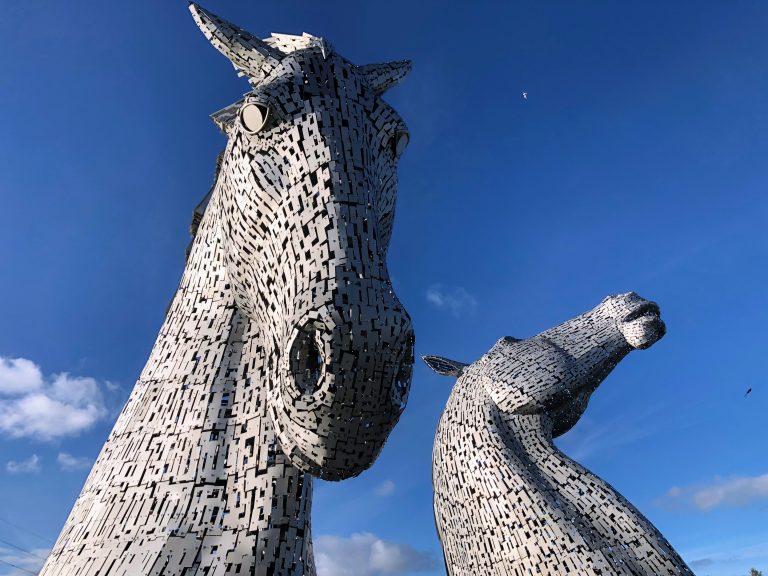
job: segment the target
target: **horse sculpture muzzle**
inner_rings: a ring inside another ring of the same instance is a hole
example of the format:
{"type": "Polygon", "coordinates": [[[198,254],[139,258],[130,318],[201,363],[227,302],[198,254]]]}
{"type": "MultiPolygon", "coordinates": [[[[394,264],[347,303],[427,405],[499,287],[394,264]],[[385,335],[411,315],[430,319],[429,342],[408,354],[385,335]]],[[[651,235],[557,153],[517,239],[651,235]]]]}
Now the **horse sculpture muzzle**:
{"type": "Polygon", "coordinates": [[[387,284],[360,279],[345,286],[345,294],[366,294],[376,299],[368,304],[372,315],[361,318],[362,307],[325,305],[319,312],[311,312],[292,330],[278,377],[279,382],[272,415],[283,449],[295,464],[307,472],[324,479],[337,480],[357,475],[372,464],[404,409],[410,387],[414,339],[410,318],[387,284]]]}

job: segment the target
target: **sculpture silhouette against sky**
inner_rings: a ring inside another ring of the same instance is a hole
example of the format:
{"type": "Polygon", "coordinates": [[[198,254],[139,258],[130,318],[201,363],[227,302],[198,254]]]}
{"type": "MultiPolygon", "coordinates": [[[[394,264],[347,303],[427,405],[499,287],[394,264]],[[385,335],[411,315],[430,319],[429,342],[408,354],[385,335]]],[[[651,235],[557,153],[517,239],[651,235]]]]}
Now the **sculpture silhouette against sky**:
{"type": "Polygon", "coordinates": [[[632,575],[636,576],[691,575],[691,571],[658,530],[610,485],[559,451],[551,440],[571,429],[581,417],[593,392],[616,365],[633,349],[646,349],[663,336],[665,328],[656,305],[632,293],[608,297],[597,308],[526,340],[503,337],[478,361],[468,365],[435,356],[423,357],[438,374],[459,376],[439,423],[433,451],[434,513],[448,573],[452,576],[528,575],[561,576],[632,575]]]}
{"type": "Polygon", "coordinates": [[[413,335],[409,317],[393,292],[385,261],[394,217],[397,161],[409,138],[404,123],[380,96],[409,72],[408,61],[357,67],[336,53],[328,42],[313,36],[275,35],[262,41],[193,4],[189,7],[204,36],[252,83],[251,93],[213,116],[228,139],[211,193],[196,211],[192,226],[195,233],[184,273],[148,361],[97,460],[41,575],[142,575],[189,576],[200,574],[315,575],[310,536],[311,476],[339,480],[359,474],[373,463],[406,404],[411,378],[413,335]]]}

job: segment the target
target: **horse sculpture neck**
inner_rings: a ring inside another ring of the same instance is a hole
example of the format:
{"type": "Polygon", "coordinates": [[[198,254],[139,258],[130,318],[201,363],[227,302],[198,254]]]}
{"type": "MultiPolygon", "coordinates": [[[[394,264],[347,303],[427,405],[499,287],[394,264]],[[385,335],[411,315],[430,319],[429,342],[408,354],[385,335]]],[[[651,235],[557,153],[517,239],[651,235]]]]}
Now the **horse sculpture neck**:
{"type": "Polygon", "coordinates": [[[183,277],[144,370],[101,453],[42,573],[47,576],[70,574],[71,566],[89,557],[81,576],[111,574],[235,574],[315,574],[310,538],[311,478],[293,466],[282,452],[266,410],[267,370],[259,329],[236,307],[222,259],[216,207],[218,200],[215,192],[194,240],[183,277]]]}

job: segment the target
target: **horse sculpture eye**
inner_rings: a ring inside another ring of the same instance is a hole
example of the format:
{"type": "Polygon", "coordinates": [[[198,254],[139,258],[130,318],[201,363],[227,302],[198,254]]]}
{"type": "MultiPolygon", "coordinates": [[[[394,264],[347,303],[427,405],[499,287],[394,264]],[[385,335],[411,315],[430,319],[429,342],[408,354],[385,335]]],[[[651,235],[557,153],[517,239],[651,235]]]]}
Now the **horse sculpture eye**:
{"type": "Polygon", "coordinates": [[[399,158],[401,154],[405,151],[406,146],[408,146],[408,142],[411,138],[409,134],[405,130],[401,130],[397,132],[396,131],[395,136],[392,140],[392,149],[395,154],[395,158],[399,158]]]}
{"type": "Polygon", "coordinates": [[[262,130],[267,121],[269,109],[263,105],[252,103],[246,103],[241,109],[239,115],[240,122],[243,128],[247,133],[254,134],[262,130]]]}
{"type": "Polygon", "coordinates": [[[409,142],[409,133],[406,131],[398,131],[395,135],[392,143],[395,156],[398,157],[403,153],[409,142]]]}

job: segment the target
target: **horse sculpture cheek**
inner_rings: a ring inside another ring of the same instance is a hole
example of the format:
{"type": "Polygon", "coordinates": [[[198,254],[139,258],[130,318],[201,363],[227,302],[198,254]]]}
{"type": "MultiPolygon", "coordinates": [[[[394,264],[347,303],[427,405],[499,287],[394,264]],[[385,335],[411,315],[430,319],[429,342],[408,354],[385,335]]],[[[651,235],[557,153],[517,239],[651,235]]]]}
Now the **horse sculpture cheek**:
{"type": "Polygon", "coordinates": [[[503,338],[482,358],[469,366],[439,357],[424,357],[439,374],[459,376],[438,427],[433,454],[434,504],[437,527],[443,546],[447,569],[452,576],[525,574],[530,573],[557,576],[567,573],[583,575],[689,575],[693,573],[653,525],[608,484],[557,450],[551,439],[570,428],[584,412],[590,394],[633,347],[648,347],[665,332],[656,305],[630,293],[607,298],[595,309],[525,341],[503,338]]]}

